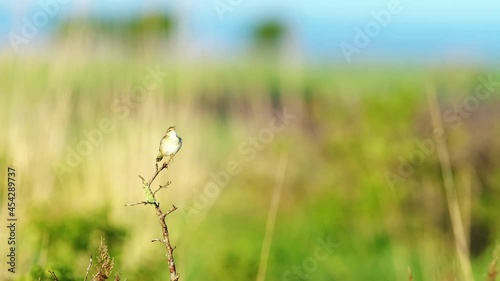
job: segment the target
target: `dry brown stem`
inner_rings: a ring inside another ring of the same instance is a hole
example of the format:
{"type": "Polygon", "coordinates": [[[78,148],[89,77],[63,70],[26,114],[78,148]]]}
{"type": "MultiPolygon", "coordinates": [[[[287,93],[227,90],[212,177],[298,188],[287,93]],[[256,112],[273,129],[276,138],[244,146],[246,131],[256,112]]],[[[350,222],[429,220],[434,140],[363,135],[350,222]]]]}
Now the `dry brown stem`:
{"type": "Polygon", "coordinates": [[[494,249],[493,258],[488,269],[487,279],[485,280],[490,281],[496,281],[496,278],[498,274],[497,263],[498,265],[498,260],[500,256],[500,245],[497,245],[495,251],[494,249]]]}
{"type": "Polygon", "coordinates": [[[173,159],[171,156],[168,162],[163,163],[161,167],[156,164],[156,170],[154,174],[150,180],[146,181],[143,177],[139,175],[141,179],[143,184],[143,188],[146,189],[147,196],[152,198],[147,198],[147,201],[143,201],[131,204],[127,204],[126,206],[132,206],[142,204],[147,205],[149,204],[154,205],[156,215],[158,216],[159,221],[162,231],[162,239],[153,239],[152,242],[161,242],[165,246],[167,253],[167,257],[170,274],[170,281],[178,281],[180,276],[177,272],[173,254],[175,247],[171,246],[168,227],[166,221],[166,216],[175,211],[178,208],[172,204],[172,208],[165,212],[163,212],[158,201],[157,201],[155,196],[159,190],[167,187],[171,182],[167,182],[165,185],[161,185],[158,189],[153,192],[152,193],[151,186],[153,182],[161,171],[168,168],[173,159]]]}

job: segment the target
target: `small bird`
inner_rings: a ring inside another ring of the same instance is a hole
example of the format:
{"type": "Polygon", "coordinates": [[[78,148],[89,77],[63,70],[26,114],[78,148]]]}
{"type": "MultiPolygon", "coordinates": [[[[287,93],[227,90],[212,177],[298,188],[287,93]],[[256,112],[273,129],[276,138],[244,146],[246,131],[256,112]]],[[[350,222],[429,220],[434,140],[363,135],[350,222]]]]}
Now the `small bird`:
{"type": "Polygon", "coordinates": [[[180,149],[182,145],[182,139],[177,135],[175,130],[175,126],[171,127],[169,127],[166,132],[164,137],[162,138],[160,142],[159,151],[158,155],[156,159],[156,162],[160,162],[164,157],[171,157],[175,155],[180,149]]]}

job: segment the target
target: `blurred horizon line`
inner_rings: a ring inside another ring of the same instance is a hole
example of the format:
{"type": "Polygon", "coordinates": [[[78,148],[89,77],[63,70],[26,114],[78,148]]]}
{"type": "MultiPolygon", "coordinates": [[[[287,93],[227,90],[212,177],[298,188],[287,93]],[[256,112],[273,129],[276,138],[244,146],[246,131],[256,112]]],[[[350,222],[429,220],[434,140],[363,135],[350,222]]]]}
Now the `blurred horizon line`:
{"type": "MultiPolygon", "coordinates": [[[[298,10],[300,3],[295,3],[290,10],[271,10],[256,15],[256,6],[241,0],[233,7],[217,6],[220,1],[214,1],[198,5],[189,11],[179,3],[175,8],[165,4],[153,9],[149,6],[134,10],[129,8],[135,5],[125,1],[116,14],[111,15],[108,10],[110,5],[73,3],[75,8],[63,3],[58,7],[52,6],[46,9],[35,2],[23,8],[0,11],[0,53],[8,53],[14,50],[12,36],[22,36],[28,22],[37,20],[36,16],[45,11],[55,11],[53,16],[49,15],[47,22],[39,27],[35,37],[26,39],[27,44],[20,44],[20,51],[37,50],[44,51],[60,24],[67,21],[104,19],[114,21],[135,19],[154,14],[167,15],[176,21],[176,40],[184,46],[186,56],[193,56],[202,53],[202,57],[236,56],[244,52],[252,42],[251,33],[255,26],[266,20],[273,20],[281,24],[291,36],[286,49],[307,63],[329,61],[340,63],[373,63],[432,64],[451,63],[492,66],[500,64],[500,37],[493,36],[500,27],[500,20],[494,20],[488,13],[480,17],[466,17],[461,21],[457,18],[447,21],[445,16],[439,18],[437,11],[432,11],[433,16],[427,21],[415,16],[422,7],[415,6],[412,12],[408,6],[414,2],[397,1],[399,6],[390,13],[389,1],[376,5],[372,4],[359,11],[351,8],[350,13],[340,13],[349,9],[344,7],[338,11],[332,11],[333,17],[326,17],[327,11],[320,12],[317,17],[298,10]]],[[[309,10],[319,11],[318,7],[308,7],[309,10]]],[[[477,5],[483,11],[489,7],[477,5]]],[[[193,7],[193,2],[184,5],[193,7]]]]}

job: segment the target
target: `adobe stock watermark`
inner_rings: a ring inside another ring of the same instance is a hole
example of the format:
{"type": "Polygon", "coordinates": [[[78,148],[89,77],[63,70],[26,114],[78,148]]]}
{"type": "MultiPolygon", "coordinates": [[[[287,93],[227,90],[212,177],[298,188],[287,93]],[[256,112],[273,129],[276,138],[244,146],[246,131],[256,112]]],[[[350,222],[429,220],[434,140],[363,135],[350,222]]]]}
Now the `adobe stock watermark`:
{"type": "Polygon", "coordinates": [[[317,246],[315,247],[313,255],[305,258],[299,265],[295,265],[289,270],[283,273],[282,279],[284,281],[308,280],[311,274],[317,270],[321,262],[326,260],[334,253],[334,249],[337,245],[333,243],[331,237],[329,236],[325,239],[317,239],[317,246]]]}
{"type": "Polygon", "coordinates": [[[197,190],[196,196],[192,199],[191,206],[187,204],[180,209],[183,214],[186,221],[190,221],[195,216],[204,210],[212,206],[221,193],[229,183],[232,177],[239,175],[242,171],[242,164],[246,162],[250,162],[254,160],[259,152],[261,151],[274,140],[276,134],[284,130],[287,125],[297,116],[289,113],[285,107],[282,112],[275,110],[272,118],[267,125],[259,130],[256,135],[249,137],[238,145],[238,154],[243,158],[238,160],[230,160],[226,163],[225,168],[215,173],[210,174],[211,181],[204,185],[201,190],[197,190]]]}
{"type": "MultiPolygon", "coordinates": [[[[462,126],[464,121],[471,116],[471,114],[479,108],[480,104],[489,98],[495,92],[495,88],[500,88],[500,82],[494,82],[491,75],[478,77],[478,83],[474,90],[473,94],[469,95],[460,102],[455,104],[450,108],[446,109],[442,114],[444,126],[449,125],[453,131],[462,126]]],[[[424,163],[425,159],[434,153],[438,143],[446,142],[446,135],[443,128],[436,128],[433,132],[433,136],[421,141],[415,139],[416,148],[408,157],[398,156],[399,165],[396,172],[385,171],[384,176],[390,187],[394,188],[397,183],[402,183],[413,174],[416,168],[424,163]]]]}
{"type": "Polygon", "coordinates": [[[226,13],[230,13],[234,11],[234,10],[242,5],[245,1],[246,0],[215,0],[211,2],[214,9],[218,16],[219,20],[224,20],[226,15],[226,13]]]}
{"type": "Polygon", "coordinates": [[[387,3],[386,8],[376,11],[371,11],[372,20],[368,21],[362,28],[356,27],[354,29],[355,33],[352,44],[351,43],[341,42],[339,46],[346,61],[350,63],[354,54],[360,54],[372,41],[376,37],[382,32],[383,28],[387,27],[393,21],[393,16],[401,13],[404,9],[399,0],[392,0],[387,3]]]}
{"type": "Polygon", "coordinates": [[[82,134],[83,138],[74,146],[66,146],[64,155],[59,162],[55,162],[52,167],[58,178],[80,165],[84,158],[90,155],[95,148],[102,143],[105,135],[113,132],[116,128],[118,122],[128,117],[131,111],[144,101],[149,93],[158,87],[163,81],[167,74],[161,71],[157,65],[156,69],[146,68],[147,74],[143,77],[142,84],[133,88],[131,93],[122,95],[113,100],[111,104],[111,111],[117,115],[111,118],[104,118],[100,120],[95,128],[88,130],[83,130],[82,134]]]}
{"type": "Polygon", "coordinates": [[[23,17],[21,20],[22,24],[21,26],[20,33],[10,32],[8,34],[9,41],[11,46],[16,53],[19,53],[19,47],[23,44],[28,44],[30,40],[34,38],[38,33],[40,29],[44,27],[48,24],[50,19],[55,17],[60,11],[63,6],[67,5],[71,1],[67,0],[41,0],[37,1],[38,7],[37,11],[33,13],[30,17],[23,17]]]}

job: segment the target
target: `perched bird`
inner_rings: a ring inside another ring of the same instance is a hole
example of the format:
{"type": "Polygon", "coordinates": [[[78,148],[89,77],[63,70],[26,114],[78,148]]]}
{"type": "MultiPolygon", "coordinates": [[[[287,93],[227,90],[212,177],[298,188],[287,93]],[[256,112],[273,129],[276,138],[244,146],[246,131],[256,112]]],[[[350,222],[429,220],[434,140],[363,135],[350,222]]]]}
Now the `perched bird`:
{"type": "Polygon", "coordinates": [[[177,135],[175,130],[175,126],[173,127],[169,127],[166,132],[164,137],[161,139],[159,148],[159,152],[157,158],[156,157],[156,162],[160,162],[164,157],[171,157],[177,153],[181,147],[182,145],[182,139],[177,135]]]}

